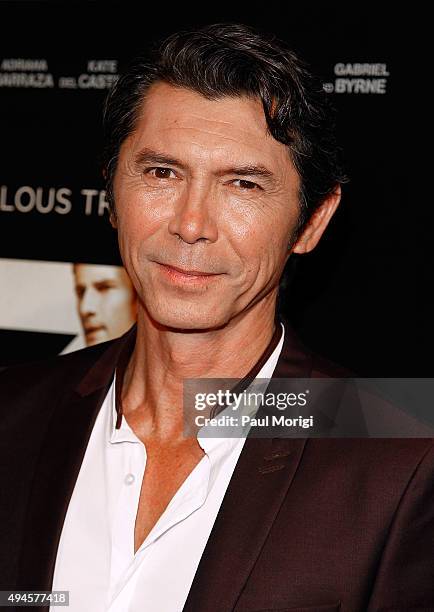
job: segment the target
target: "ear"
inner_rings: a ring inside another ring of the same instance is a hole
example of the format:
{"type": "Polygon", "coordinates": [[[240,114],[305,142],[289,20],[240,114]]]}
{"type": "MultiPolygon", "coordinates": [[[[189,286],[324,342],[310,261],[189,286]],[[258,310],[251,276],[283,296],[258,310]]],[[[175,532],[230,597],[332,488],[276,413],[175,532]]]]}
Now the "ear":
{"type": "Polygon", "coordinates": [[[291,252],[302,254],[312,251],[318,243],[327,226],[338,206],[341,198],[341,187],[338,183],[333,192],[327,195],[319,206],[314,212],[304,228],[301,234],[293,246],[291,252]]]}

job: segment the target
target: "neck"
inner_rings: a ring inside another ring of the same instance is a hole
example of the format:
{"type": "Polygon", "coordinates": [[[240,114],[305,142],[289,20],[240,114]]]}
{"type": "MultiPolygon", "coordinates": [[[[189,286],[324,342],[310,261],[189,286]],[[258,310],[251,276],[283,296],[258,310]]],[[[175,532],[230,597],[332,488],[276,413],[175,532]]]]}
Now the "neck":
{"type": "Polygon", "coordinates": [[[141,309],[138,316],[136,344],[125,373],[122,390],[122,407],[124,416],[139,437],[145,439],[151,436],[173,441],[181,439],[183,430],[183,379],[188,378],[243,378],[255,364],[270,342],[275,328],[275,300],[264,300],[218,329],[206,330],[176,330],[162,326],[153,321],[145,311],[141,309]]]}

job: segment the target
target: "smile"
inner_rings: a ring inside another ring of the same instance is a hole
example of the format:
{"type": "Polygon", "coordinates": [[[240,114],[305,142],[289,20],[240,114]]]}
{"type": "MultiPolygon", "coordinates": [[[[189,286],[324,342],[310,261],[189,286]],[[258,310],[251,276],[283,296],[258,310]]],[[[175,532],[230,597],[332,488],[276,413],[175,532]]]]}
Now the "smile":
{"type": "Polygon", "coordinates": [[[186,270],[173,266],[156,262],[163,273],[166,277],[175,282],[190,283],[199,283],[201,284],[209,282],[217,277],[221,276],[221,273],[213,273],[196,270],[186,270]]]}

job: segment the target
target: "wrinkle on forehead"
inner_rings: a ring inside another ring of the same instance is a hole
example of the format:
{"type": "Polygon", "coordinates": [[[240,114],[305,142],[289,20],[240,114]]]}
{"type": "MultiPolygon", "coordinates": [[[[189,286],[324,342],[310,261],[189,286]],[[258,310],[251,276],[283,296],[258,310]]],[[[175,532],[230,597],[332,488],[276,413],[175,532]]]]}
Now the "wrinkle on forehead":
{"type": "MultiPolygon", "coordinates": [[[[223,120],[225,119],[211,119],[208,117],[204,115],[191,112],[189,116],[190,119],[194,121],[196,120],[207,123],[226,126],[232,126],[234,122],[223,120]]],[[[180,122],[176,119],[174,119],[174,124],[178,124],[180,122]]],[[[182,127],[187,127],[188,129],[188,126],[184,126],[182,127]]]]}
{"type": "MultiPolygon", "coordinates": [[[[198,130],[206,134],[227,138],[235,131],[241,136],[248,139],[271,137],[267,129],[266,123],[261,124],[256,116],[246,117],[247,113],[240,113],[239,100],[235,113],[229,108],[223,113],[234,118],[230,121],[218,117],[211,119],[204,114],[192,113],[191,112],[171,121],[170,117],[162,124],[161,131],[172,130],[194,131],[198,130]]],[[[214,107],[209,110],[216,114],[220,109],[214,107]]]]}
{"type": "MultiPolygon", "coordinates": [[[[264,155],[264,146],[266,138],[272,138],[267,134],[263,134],[261,139],[252,136],[246,131],[241,130],[237,131],[233,128],[225,133],[211,130],[201,126],[195,127],[189,127],[177,126],[175,127],[164,127],[158,132],[162,135],[167,136],[167,142],[175,144],[188,140],[189,146],[197,148],[197,151],[202,150],[204,154],[219,153],[230,155],[230,153],[249,154],[253,156],[251,160],[258,159],[264,155]]],[[[285,148],[282,158],[286,161],[289,154],[285,148]]]]}
{"type": "Polygon", "coordinates": [[[189,154],[197,159],[197,161],[214,159],[218,162],[218,159],[227,160],[233,160],[234,164],[242,157],[252,162],[252,166],[259,159],[263,158],[263,148],[255,143],[251,142],[240,145],[239,138],[226,135],[216,134],[212,132],[200,130],[191,130],[191,134],[187,136],[180,130],[175,130],[165,129],[168,139],[161,142],[168,142],[175,148],[184,146],[187,139],[188,142],[189,154]]]}
{"type": "Polygon", "coordinates": [[[246,96],[234,97],[224,96],[215,100],[210,100],[198,93],[190,90],[172,86],[165,83],[155,83],[150,89],[143,103],[140,117],[136,127],[136,131],[143,131],[150,125],[162,129],[166,128],[199,129],[218,135],[225,134],[235,129],[246,136],[264,137],[268,132],[265,118],[260,101],[246,96]]]}

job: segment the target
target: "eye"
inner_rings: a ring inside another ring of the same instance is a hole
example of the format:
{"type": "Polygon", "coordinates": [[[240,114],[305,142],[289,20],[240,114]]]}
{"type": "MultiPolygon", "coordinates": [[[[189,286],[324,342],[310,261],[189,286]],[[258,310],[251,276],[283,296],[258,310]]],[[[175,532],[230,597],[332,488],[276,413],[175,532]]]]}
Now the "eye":
{"type": "Polygon", "coordinates": [[[100,282],[96,284],[95,283],[95,288],[96,288],[98,292],[106,292],[116,287],[111,283],[109,282],[100,282]]]}
{"type": "Polygon", "coordinates": [[[237,182],[239,187],[244,190],[248,190],[261,189],[261,187],[257,184],[251,181],[240,179],[236,179],[234,182],[235,185],[237,182]]]}
{"type": "Polygon", "coordinates": [[[175,177],[175,173],[170,168],[162,167],[154,167],[146,170],[145,173],[146,174],[150,175],[158,179],[167,179],[175,177]],[[171,175],[172,173],[173,177],[171,175]]]}

